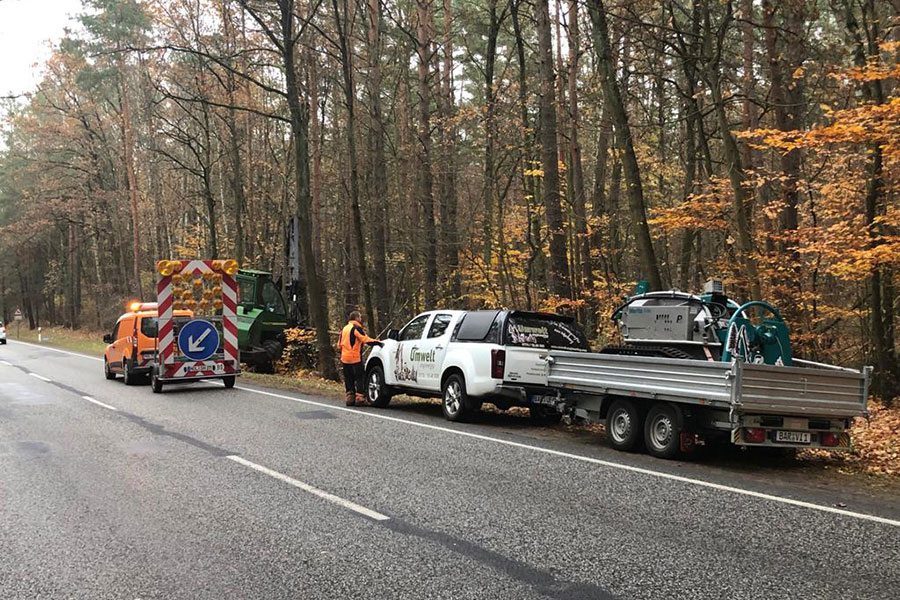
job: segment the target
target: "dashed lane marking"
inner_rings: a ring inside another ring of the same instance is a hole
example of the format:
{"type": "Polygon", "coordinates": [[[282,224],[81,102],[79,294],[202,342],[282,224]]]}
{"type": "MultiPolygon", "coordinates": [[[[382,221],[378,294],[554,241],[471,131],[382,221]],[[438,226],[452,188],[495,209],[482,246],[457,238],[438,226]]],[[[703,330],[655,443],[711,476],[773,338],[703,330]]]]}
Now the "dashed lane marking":
{"type": "Polygon", "coordinates": [[[33,372],[29,372],[28,375],[29,375],[45,382],[52,383],[52,380],[43,376],[33,372]]]}
{"type": "Polygon", "coordinates": [[[283,474],[235,455],[228,455],[228,459],[279,480],[330,502],[348,509],[376,521],[388,521],[389,517],[348,500],[342,498],[283,474]]]}
{"type": "Polygon", "coordinates": [[[86,395],[82,396],[82,398],[87,401],[102,407],[106,409],[114,411],[119,411],[116,407],[106,404],[86,395]]]}

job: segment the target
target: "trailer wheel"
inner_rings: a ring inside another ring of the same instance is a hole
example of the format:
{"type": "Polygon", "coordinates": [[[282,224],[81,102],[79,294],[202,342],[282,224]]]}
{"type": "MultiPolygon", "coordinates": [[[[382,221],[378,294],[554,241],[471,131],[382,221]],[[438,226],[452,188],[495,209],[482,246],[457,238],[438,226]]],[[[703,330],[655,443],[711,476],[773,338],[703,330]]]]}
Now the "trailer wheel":
{"type": "Polygon", "coordinates": [[[391,399],[391,391],[385,382],[384,371],[380,365],[374,365],[368,372],[366,376],[366,398],[368,405],[380,408],[387,407],[391,399]]]}
{"type": "Polygon", "coordinates": [[[632,451],[637,447],[641,439],[641,432],[642,416],[637,406],[633,401],[626,399],[616,399],[607,412],[606,421],[606,431],[612,448],[623,451],[632,451]]]}
{"type": "Polygon", "coordinates": [[[679,416],[674,407],[666,403],[657,403],[650,410],[646,418],[644,428],[644,437],[648,453],[659,458],[671,459],[677,456],[680,450],[680,440],[682,428],[680,422],[679,416]]]}
{"type": "Polygon", "coordinates": [[[163,383],[159,380],[157,368],[155,365],[151,369],[150,379],[151,383],[151,388],[154,393],[161,393],[163,389],[163,383]]]}
{"type": "Polygon", "coordinates": [[[232,375],[228,376],[223,377],[223,381],[224,385],[225,388],[230,389],[234,387],[236,379],[236,376],[232,375]]]}
{"type": "Polygon", "coordinates": [[[453,422],[459,422],[463,421],[468,417],[469,411],[469,401],[466,391],[464,378],[460,374],[454,373],[448,377],[443,386],[442,401],[442,409],[446,419],[453,422]]]}

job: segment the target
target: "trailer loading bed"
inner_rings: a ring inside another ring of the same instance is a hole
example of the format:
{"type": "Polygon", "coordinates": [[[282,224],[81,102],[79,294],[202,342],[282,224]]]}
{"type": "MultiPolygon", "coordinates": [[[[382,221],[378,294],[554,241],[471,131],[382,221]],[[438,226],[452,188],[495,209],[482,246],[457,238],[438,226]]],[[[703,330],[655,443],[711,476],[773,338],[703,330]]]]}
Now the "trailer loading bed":
{"type": "Polygon", "coordinates": [[[595,421],[606,417],[611,404],[618,398],[630,399],[644,413],[657,403],[673,403],[680,419],[690,420],[691,430],[698,432],[714,430],[731,432],[731,442],[743,445],[760,445],[850,448],[849,436],[845,431],[853,417],[867,416],[867,399],[871,368],[867,367],[860,371],[801,361],[804,366],[787,367],[745,363],[740,361],[724,362],[562,351],[550,351],[547,355],[547,387],[558,390],[563,411],[573,416],[595,421]],[[822,432],[833,432],[835,437],[826,437],[822,432]]]}

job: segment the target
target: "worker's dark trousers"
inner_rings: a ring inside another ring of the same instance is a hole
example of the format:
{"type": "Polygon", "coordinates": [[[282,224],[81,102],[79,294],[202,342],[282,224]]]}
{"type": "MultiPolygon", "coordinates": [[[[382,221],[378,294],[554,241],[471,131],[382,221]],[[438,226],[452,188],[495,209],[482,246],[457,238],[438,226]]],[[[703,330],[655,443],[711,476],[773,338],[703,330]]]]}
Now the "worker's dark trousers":
{"type": "Polygon", "coordinates": [[[364,371],[362,362],[356,363],[342,363],[343,371],[343,375],[345,386],[345,392],[352,393],[364,394],[364,371]]]}

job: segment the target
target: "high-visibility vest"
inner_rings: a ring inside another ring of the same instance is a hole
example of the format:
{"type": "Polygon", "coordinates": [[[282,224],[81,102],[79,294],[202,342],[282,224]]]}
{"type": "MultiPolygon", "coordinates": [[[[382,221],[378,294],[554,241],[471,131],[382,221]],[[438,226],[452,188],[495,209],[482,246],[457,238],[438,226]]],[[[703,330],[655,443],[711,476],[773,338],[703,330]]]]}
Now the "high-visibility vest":
{"type": "Polygon", "coordinates": [[[361,324],[354,320],[347,323],[341,331],[338,347],[341,354],[341,362],[347,364],[353,364],[361,362],[361,352],[363,344],[378,340],[366,336],[361,324]]]}

